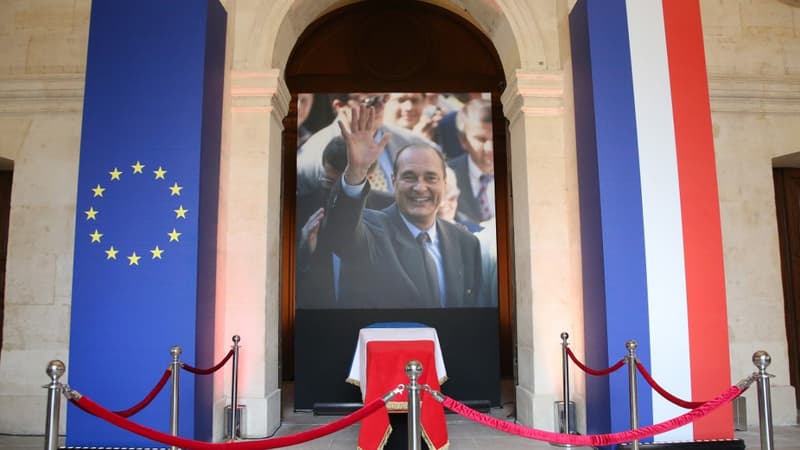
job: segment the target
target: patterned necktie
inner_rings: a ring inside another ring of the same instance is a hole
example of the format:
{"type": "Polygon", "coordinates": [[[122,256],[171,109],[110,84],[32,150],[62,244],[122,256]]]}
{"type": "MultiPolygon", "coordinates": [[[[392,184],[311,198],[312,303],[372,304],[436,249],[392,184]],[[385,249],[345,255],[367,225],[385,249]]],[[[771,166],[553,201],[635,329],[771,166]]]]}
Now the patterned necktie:
{"type": "Polygon", "coordinates": [[[430,298],[435,300],[437,304],[441,304],[441,301],[439,293],[438,274],[435,261],[433,257],[427,248],[427,243],[432,242],[427,232],[423,231],[417,235],[416,239],[420,246],[422,252],[424,267],[428,283],[430,298]]]}
{"type": "Polygon", "coordinates": [[[368,177],[370,183],[371,189],[380,191],[384,192],[388,192],[388,184],[385,175],[380,167],[376,167],[373,171],[368,177]]]}
{"type": "Polygon", "coordinates": [[[492,174],[485,174],[480,176],[480,189],[477,196],[481,212],[481,219],[482,221],[490,219],[493,215],[489,201],[488,188],[489,184],[493,181],[494,177],[492,174]]]}

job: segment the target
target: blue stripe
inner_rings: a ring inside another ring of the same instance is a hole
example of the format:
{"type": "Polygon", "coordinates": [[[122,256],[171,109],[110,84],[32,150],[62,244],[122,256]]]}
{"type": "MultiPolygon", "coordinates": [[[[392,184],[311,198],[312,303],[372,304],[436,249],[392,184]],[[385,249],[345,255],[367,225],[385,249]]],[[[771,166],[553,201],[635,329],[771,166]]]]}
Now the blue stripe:
{"type": "MultiPolygon", "coordinates": [[[[609,363],[613,362],[625,353],[624,342],[634,338],[639,344],[638,357],[649,367],[649,324],[640,179],[632,78],[625,0],[590,1],[588,9],[590,44],[593,66],[598,165],[606,290],[606,315],[609,363]]],[[[620,371],[610,377],[611,432],[630,429],[627,376],[620,371]]],[[[652,423],[652,408],[650,395],[639,395],[640,423],[652,423]]]]}
{"type": "MultiPolygon", "coordinates": [[[[606,321],[590,319],[605,317],[605,286],[603,262],[603,246],[596,144],[593,89],[592,82],[592,61],[590,56],[586,1],[579,0],[570,14],[571,45],[573,64],[573,84],[575,101],[576,139],[581,220],[581,237],[583,276],[584,335],[586,349],[586,363],[592,367],[604,367],[608,361],[606,321]]],[[[611,426],[609,410],[610,396],[608,378],[588,376],[586,383],[587,434],[600,434],[608,432],[611,426]]]]}
{"type": "MultiPolygon", "coordinates": [[[[576,123],[580,134],[589,132],[581,128],[588,126],[595,133],[595,148],[579,148],[579,159],[596,158],[596,186],[586,185],[583,179],[588,174],[581,172],[581,216],[583,233],[599,233],[601,237],[590,242],[601,255],[591,255],[595,261],[602,257],[602,265],[586,268],[591,274],[590,279],[602,279],[602,284],[585,285],[585,303],[597,302],[600,294],[593,290],[602,289],[605,302],[604,316],[597,305],[585,304],[585,318],[588,347],[590,334],[597,334],[595,321],[604,321],[606,333],[604,343],[592,342],[594,346],[605,345],[605,362],[596,366],[611,365],[625,354],[625,341],[635,339],[639,345],[637,355],[646,366],[650,362],[645,253],[636,127],[625,0],[580,1],[571,14],[576,15],[579,8],[585,16],[585,40],[588,44],[588,53],[574,55],[573,67],[586,66],[591,75],[591,96],[594,123],[576,123]],[[586,205],[593,196],[597,204],[593,206],[586,205]]],[[[605,431],[620,431],[629,429],[628,384],[625,371],[619,371],[610,377],[608,411],[611,429],[605,431]]],[[[642,393],[639,397],[639,422],[652,423],[652,400],[640,382],[642,393]]],[[[590,354],[601,350],[587,347],[587,358],[598,358],[590,354]]],[[[576,101],[576,110],[584,107],[586,100],[576,101]]],[[[591,169],[592,163],[584,161],[578,163],[591,169]]],[[[589,432],[601,431],[591,424],[589,432]]],[[[595,385],[587,385],[587,390],[595,389],[595,385]]],[[[599,413],[593,410],[594,421],[599,413]]],[[[591,364],[597,359],[586,359],[591,364]]]]}

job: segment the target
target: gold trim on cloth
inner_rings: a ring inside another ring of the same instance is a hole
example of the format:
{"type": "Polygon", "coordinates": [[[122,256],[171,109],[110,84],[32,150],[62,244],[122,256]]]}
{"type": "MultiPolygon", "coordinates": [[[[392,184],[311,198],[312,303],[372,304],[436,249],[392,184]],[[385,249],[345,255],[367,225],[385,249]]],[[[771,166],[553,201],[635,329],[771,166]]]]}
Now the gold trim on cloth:
{"type": "MultiPolygon", "coordinates": [[[[383,450],[383,449],[388,441],[388,439],[393,430],[391,426],[392,425],[389,425],[378,447],[377,446],[377,450],[383,450]]],[[[357,450],[364,450],[358,445],[356,446],[357,450]]]]}
{"type": "Polygon", "coordinates": [[[429,450],[448,450],[450,443],[448,438],[448,440],[443,446],[437,449],[434,445],[429,437],[426,432],[424,427],[421,426],[421,432],[423,439],[425,442],[429,450]]]}

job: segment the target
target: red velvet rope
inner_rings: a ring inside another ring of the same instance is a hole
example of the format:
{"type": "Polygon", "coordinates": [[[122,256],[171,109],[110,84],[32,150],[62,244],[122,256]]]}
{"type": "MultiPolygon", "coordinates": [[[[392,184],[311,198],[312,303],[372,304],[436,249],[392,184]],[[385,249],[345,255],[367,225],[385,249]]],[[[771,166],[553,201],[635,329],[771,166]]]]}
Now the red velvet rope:
{"type": "Polygon", "coordinates": [[[122,417],[104,408],[85,396],[76,399],[71,399],[71,402],[86,412],[109,422],[119,427],[149,439],[165,444],[185,449],[206,450],[255,450],[279,448],[293,445],[309,441],[336,432],[353,424],[381,408],[386,407],[383,398],[377,398],[353,413],[338,420],[314,429],[309,430],[291,435],[259,440],[240,441],[224,443],[210,443],[173,436],[136,423],[122,417]]]}
{"type": "Polygon", "coordinates": [[[591,375],[597,376],[601,376],[608,375],[621,368],[625,363],[624,358],[619,360],[616,364],[606,369],[602,370],[598,370],[590,368],[580,362],[574,354],[571,349],[567,348],[567,353],[573,362],[582,370],[587,373],[591,375]]]}
{"type": "Polygon", "coordinates": [[[187,364],[182,364],[182,368],[187,371],[199,375],[207,375],[211,374],[215,372],[224,366],[227,361],[233,356],[234,352],[233,350],[230,350],[220,363],[210,368],[206,369],[198,369],[194,367],[187,364]]]}
{"type": "Polygon", "coordinates": [[[660,423],[628,431],[597,435],[579,435],[563,434],[530,428],[502,420],[480,413],[453,399],[446,397],[443,403],[445,407],[471,420],[507,433],[531,439],[543,441],[555,444],[563,444],[581,446],[606,446],[640,439],[669,431],[687,424],[705,416],[721,406],[731,401],[743,392],[738,386],[734,385],[712,400],[682,415],[660,423]]]}
{"type": "Polygon", "coordinates": [[[135,405],[125,410],[119,411],[115,411],[112,413],[122,417],[129,417],[139,412],[151,403],[152,401],[163,388],[170,377],[172,372],[170,368],[167,368],[158,382],[148,395],[141,401],[135,405]]]}
{"type": "Polygon", "coordinates": [[[680,407],[688,409],[693,409],[701,406],[704,402],[687,401],[675,396],[668,392],[653,379],[651,375],[638,360],[636,363],[637,368],[642,375],[651,387],[667,400],[680,407]]]}

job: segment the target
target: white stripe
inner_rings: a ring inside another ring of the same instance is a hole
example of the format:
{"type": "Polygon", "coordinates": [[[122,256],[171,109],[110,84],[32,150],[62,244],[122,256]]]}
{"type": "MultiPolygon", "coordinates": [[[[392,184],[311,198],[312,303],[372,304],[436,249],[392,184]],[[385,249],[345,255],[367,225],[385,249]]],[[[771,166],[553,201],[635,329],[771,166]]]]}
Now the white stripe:
{"type": "MultiPolygon", "coordinates": [[[[661,0],[626,0],[639,154],[648,293],[649,323],[651,347],[651,365],[648,369],[655,380],[669,392],[687,400],[691,399],[691,381],[685,267],[676,148],[663,12],[661,0]]],[[[653,391],[653,422],[657,423],[677,416],[687,411],[664,400],[657,392],[653,391]]],[[[693,439],[693,427],[688,425],[677,430],[656,436],[656,442],[693,439]]]]}

